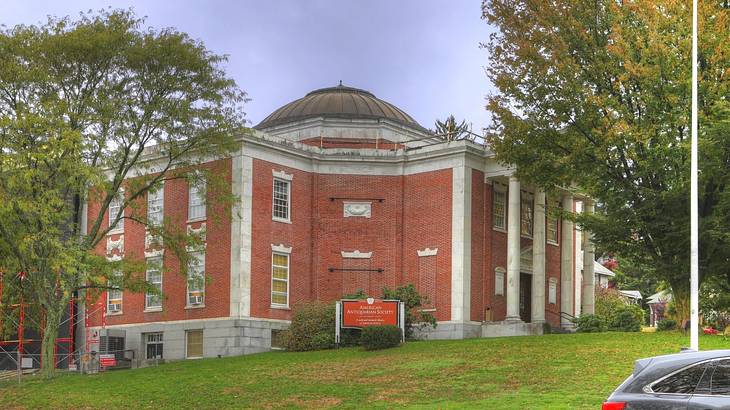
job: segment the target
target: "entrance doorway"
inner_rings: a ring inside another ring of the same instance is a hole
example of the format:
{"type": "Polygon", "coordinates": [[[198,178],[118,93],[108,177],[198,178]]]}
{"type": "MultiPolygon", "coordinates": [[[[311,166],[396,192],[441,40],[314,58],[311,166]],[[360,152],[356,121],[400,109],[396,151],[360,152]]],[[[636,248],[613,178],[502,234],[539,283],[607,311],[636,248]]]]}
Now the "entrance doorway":
{"type": "Polygon", "coordinates": [[[522,321],[526,322],[531,322],[531,302],[532,298],[531,294],[532,286],[532,275],[524,273],[520,273],[520,282],[519,305],[520,317],[522,321]]]}

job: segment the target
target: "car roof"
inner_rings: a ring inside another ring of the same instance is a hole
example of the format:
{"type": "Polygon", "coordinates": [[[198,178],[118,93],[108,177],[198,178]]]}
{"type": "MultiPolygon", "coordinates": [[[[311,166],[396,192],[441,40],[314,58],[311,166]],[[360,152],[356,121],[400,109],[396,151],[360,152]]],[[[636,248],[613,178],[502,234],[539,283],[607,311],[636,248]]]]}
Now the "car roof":
{"type": "Polygon", "coordinates": [[[636,360],[635,364],[632,382],[626,388],[626,390],[638,391],[651,382],[672,372],[695,363],[726,357],[730,357],[730,350],[709,350],[705,351],[685,351],[680,353],[663,355],[636,360]]]}

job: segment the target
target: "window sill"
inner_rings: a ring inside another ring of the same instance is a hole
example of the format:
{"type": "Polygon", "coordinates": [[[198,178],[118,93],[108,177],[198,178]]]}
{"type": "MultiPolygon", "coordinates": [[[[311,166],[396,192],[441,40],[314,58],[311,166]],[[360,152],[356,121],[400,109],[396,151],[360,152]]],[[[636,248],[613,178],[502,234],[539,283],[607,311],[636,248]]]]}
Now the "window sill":
{"type": "Polygon", "coordinates": [[[271,309],[286,310],[291,310],[289,306],[285,305],[276,305],[272,304],[270,307],[271,309]]]}
{"type": "Polygon", "coordinates": [[[436,308],[429,308],[427,309],[421,309],[420,312],[436,312],[436,308]]]}
{"type": "Polygon", "coordinates": [[[107,236],[122,234],[124,234],[124,228],[120,228],[122,229],[114,229],[107,232],[106,235],[107,236]]]}
{"type": "Polygon", "coordinates": [[[506,229],[501,228],[497,227],[496,227],[491,228],[495,231],[503,233],[507,234],[505,233],[507,233],[506,229]]]}
{"type": "Polygon", "coordinates": [[[186,360],[194,360],[203,359],[203,357],[201,356],[197,357],[186,357],[186,360]]]}
{"type": "Polygon", "coordinates": [[[197,305],[186,305],[184,309],[188,310],[191,309],[201,309],[206,307],[205,304],[201,304],[197,305]]]}
{"type": "Polygon", "coordinates": [[[546,241],[547,244],[552,246],[556,246],[556,247],[560,246],[559,243],[551,241],[546,241]]]}
{"type": "Polygon", "coordinates": [[[284,219],[280,218],[272,217],[272,221],[277,222],[289,224],[292,224],[292,221],[289,219],[284,219]]]}
{"type": "Polygon", "coordinates": [[[150,308],[145,308],[143,311],[143,313],[149,313],[158,312],[162,312],[162,307],[154,307],[150,308]]]}
{"type": "Polygon", "coordinates": [[[531,235],[526,235],[521,233],[520,236],[520,238],[531,239],[533,239],[533,236],[531,235]]]}
{"type": "Polygon", "coordinates": [[[185,222],[188,224],[190,224],[200,222],[206,222],[207,220],[207,216],[204,216],[202,217],[195,218],[189,219],[185,222]]]}
{"type": "Polygon", "coordinates": [[[118,316],[123,314],[123,311],[111,312],[107,311],[106,316],[118,316]]]}

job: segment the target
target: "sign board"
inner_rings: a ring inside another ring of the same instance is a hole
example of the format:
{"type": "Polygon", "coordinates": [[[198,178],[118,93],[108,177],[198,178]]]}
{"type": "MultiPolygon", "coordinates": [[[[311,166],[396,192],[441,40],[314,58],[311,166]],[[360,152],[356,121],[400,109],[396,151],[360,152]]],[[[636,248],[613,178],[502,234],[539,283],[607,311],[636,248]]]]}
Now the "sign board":
{"type": "Polygon", "coordinates": [[[336,324],[335,329],[335,341],[339,347],[341,330],[343,328],[357,328],[359,329],[370,326],[383,325],[391,325],[399,327],[401,331],[401,342],[405,341],[405,304],[398,300],[380,300],[372,298],[362,300],[342,300],[336,304],[335,319],[336,324]]]}
{"type": "Polygon", "coordinates": [[[389,325],[398,326],[398,322],[399,301],[395,300],[378,300],[371,298],[364,300],[344,300],[341,302],[342,306],[342,328],[361,328],[369,326],[384,325],[389,325]]]}
{"type": "Polygon", "coordinates": [[[30,357],[22,357],[21,362],[21,367],[25,369],[33,368],[33,359],[30,357]]]}
{"type": "Polygon", "coordinates": [[[112,367],[116,366],[116,358],[114,354],[100,354],[99,357],[99,362],[101,367],[112,367]]]}

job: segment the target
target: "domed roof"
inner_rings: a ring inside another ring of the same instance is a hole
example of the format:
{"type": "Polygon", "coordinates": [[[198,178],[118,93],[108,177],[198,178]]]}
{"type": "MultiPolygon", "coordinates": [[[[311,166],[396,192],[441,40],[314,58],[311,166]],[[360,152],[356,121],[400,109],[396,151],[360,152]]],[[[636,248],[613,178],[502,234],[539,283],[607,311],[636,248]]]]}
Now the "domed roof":
{"type": "Polygon", "coordinates": [[[340,82],[339,86],[319,89],[311,92],[302,98],[298,99],[283,106],[276,110],[253,128],[261,129],[310,118],[322,117],[350,119],[386,119],[421,130],[426,131],[411,116],[392,104],[377,98],[370,91],[344,86],[340,82]]]}

